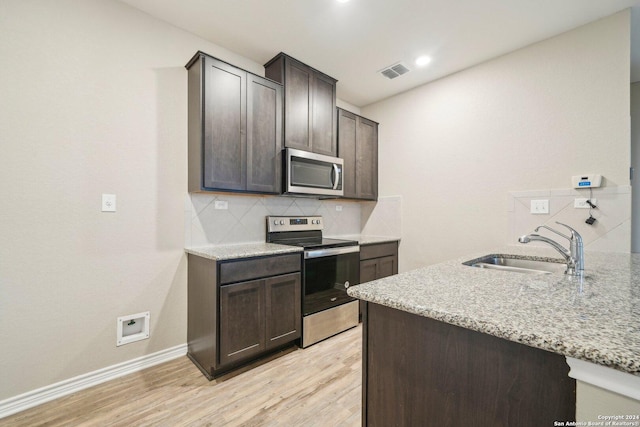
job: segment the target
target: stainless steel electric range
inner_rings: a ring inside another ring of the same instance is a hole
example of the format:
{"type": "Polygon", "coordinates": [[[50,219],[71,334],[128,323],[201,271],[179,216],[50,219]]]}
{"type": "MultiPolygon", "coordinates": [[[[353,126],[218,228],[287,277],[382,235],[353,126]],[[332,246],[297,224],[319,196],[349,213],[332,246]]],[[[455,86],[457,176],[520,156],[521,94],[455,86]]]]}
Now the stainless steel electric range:
{"type": "Polygon", "coordinates": [[[303,318],[302,341],[301,346],[306,347],[357,325],[359,321],[359,302],[345,293],[348,286],[359,284],[359,246],[357,241],[324,238],[322,234],[323,226],[323,218],[319,216],[294,217],[288,216],[268,216],[266,242],[304,247],[302,307],[303,318]]]}

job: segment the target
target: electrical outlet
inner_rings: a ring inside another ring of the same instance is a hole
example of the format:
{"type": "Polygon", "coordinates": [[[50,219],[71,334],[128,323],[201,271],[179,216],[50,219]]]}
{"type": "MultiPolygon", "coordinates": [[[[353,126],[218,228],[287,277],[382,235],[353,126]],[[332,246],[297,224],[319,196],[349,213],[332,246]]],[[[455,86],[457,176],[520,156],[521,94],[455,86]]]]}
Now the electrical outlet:
{"type": "Polygon", "coordinates": [[[336,211],[341,212],[343,208],[342,205],[336,205],[336,211]]]}
{"type": "Polygon", "coordinates": [[[114,194],[102,194],[102,212],[115,212],[116,210],[116,195],[114,194]]]}
{"type": "Polygon", "coordinates": [[[587,201],[590,200],[592,204],[597,206],[597,199],[593,198],[592,199],[584,198],[578,198],[574,199],[574,208],[579,209],[589,209],[590,207],[587,201]]]}
{"type": "Polygon", "coordinates": [[[531,200],[530,211],[530,213],[535,214],[549,214],[549,201],[550,200],[547,199],[543,200],[531,200]]]}
{"type": "Polygon", "coordinates": [[[214,203],[214,208],[218,210],[227,210],[228,208],[228,202],[226,201],[216,200],[214,203]]]}

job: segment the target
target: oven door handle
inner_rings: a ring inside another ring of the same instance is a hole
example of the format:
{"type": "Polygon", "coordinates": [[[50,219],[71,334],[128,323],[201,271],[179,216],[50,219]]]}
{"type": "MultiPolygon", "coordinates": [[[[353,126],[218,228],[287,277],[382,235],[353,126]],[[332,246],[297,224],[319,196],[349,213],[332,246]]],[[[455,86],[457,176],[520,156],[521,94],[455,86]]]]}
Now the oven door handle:
{"type": "Polygon", "coordinates": [[[345,246],[347,247],[330,248],[310,250],[305,250],[304,254],[304,258],[307,259],[325,257],[358,252],[360,251],[360,246],[345,246]]]}

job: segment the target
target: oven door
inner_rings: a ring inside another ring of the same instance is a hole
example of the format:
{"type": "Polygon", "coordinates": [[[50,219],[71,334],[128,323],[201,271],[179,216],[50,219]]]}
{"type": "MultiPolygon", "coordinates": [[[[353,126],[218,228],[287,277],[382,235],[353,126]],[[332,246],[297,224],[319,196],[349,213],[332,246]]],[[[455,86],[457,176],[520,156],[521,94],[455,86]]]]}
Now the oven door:
{"type": "Polygon", "coordinates": [[[304,290],[303,305],[303,316],[311,314],[355,300],[345,292],[348,287],[359,283],[359,246],[349,246],[345,247],[323,249],[305,250],[304,273],[303,286],[304,290]]]}

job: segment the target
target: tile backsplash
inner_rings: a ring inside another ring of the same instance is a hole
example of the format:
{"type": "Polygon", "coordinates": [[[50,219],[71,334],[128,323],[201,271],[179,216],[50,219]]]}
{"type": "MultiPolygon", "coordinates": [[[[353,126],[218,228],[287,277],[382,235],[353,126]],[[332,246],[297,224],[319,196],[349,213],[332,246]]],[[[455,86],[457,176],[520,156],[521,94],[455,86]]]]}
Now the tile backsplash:
{"type": "MultiPolygon", "coordinates": [[[[574,199],[579,198],[589,198],[589,189],[557,189],[530,191],[510,192],[508,196],[508,205],[509,229],[507,238],[508,244],[516,244],[518,237],[522,235],[531,233],[538,226],[544,224],[564,233],[565,228],[554,223],[558,221],[574,228],[580,233],[584,240],[585,250],[616,252],[630,252],[631,238],[631,186],[613,186],[592,189],[593,198],[597,199],[597,208],[591,212],[596,221],[593,225],[589,225],[584,222],[589,216],[589,209],[574,209],[574,199]],[[549,214],[530,214],[530,200],[549,200],[549,214]]],[[[559,242],[565,245],[565,240],[545,230],[540,233],[553,239],[560,238],[559,242]]]]}
{"type": "Polygon", "coordinates": [[[269,215],[321,215],[324,219],[324,235],[338,235],[361,234],[361,205],[357,202],[342,200],[320,200],[309,198],[225,194],[191,193],[185,197],[185,247],[207,245],[264,242],[266,234],[266,224],[265,217],[269,215]],[[227,209],[216,209],[216,202],[227,202],[227,209]]]}
{"type": "Polygon", "coordinates": [[[210,193],[190,193],[185,196],[185,247],[225,244],[265,242],[266,224],[265,217],[269,215],[321,215],[324,220],[323,234],[327,236],[365,235],[401,238],[401,196],[380,197],[377,202],[361,202],[346,200],[320,200],[308,198],[210,193]],[[216,209],[216,202],[226,202],[227,209],[216,209]]]}
{"type": "Polygon", "coordinates": [[[366,202],[362,204],[361,221],[362,229],[360,234],[365,235],[391,237],[401,238],[401,229],[402,196],[387,196],[385,197],[380,197],[377,202],[366,202]]]}
{"type": "MultiPolygon", "coordinates": [[[[380,197],[377,202],[361,202],[345,200],[321,200],[306,198],[208,193],[192,193],[185,196],[185,246],[264,242],[266,232],[265,217],[269,215],[321,215],[324,219],[324,234],[328,236],[353,235],[357,234],[381,236],[401,237],[402,196],[380,197]],[[216,202],[227,202],[227,209],[216,209],[216,202]]],[[[597,220],[592,226],[585,223],[589,215],[589,209],[577,209],[573,207],[575,198],[589,198],[589,190],[561,189],[515,191],[508,193],[508,217],[507,244],[516,244],[518,237],[532,232],[538,226],[544,224],[562,231],[562,227],[556,225],[555,221],[563,222],[577,229],[582,236],[587,250],[619,252],[629,252],[631,243],[631,186],[612,186],[593,189],[593,197],[597,199],[597,208],[591,212],[597,220]],[[530,213],[531,200],[549,199],[550,214],[535,215],[530,213]]],[[[555,238],[545,230],[543,234],[555,238]]]]}

